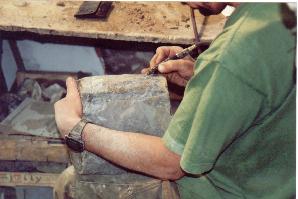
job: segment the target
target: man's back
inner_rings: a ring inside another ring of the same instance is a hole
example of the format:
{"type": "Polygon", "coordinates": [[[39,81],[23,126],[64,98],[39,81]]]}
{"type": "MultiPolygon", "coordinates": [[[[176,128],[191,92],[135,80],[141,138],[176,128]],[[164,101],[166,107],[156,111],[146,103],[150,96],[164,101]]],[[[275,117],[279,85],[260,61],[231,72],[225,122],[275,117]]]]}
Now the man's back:
{"type": "Polygon", "coordinates": [[[296,87],[293,78],[295,47],[295,39],[282,23],[280,4],[257,4],[241,4],[228,21],[222,34],[212,43],[211,47],[198,58],[195,74],[187,86],[185,98],[176,113],[170,126],[163,139],[168,148],[181,155],[181,167],[187,172],[194,174],[206,173],[200,177],[185,177],[178,181],[180,191],[183,198],[289,198],[295,194],[295,103],[296,87]]]}

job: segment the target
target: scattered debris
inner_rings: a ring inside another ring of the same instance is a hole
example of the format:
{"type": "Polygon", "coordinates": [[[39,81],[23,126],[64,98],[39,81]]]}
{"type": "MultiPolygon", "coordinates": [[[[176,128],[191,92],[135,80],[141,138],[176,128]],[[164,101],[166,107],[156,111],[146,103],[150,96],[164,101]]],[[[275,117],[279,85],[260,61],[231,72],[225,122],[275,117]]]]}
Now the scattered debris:
{"type": "Polygon", "coordinates": [[[13,93],[6,93],[1,95],[0,98],[0,122],[3,120],[10,114],[17,109],[17,108],[26,98],[30,98],[35,100],[37,101],[54,103],[55,102],[62,98],[66,93],[66,89],[57,83],[43,81],[39,81],[27,78],[26,78],[17,90],[13,93]]]}
{"type": "Polygon", "coordinates": [[[43,93],[42,91],[43,97],[44,97],[48,99],[50,103],[53,103],[61,99],[62,97],[66,92],[66,91],[63,87],[56,83],[51,85],[50,86],[43,90],[43,93]]]}
{"type": "Polygon", "coordinates": [[[28,97],[38,101],[47,101],[53,103],[57,101],[63,97],[66,93],[66,92],[65,88],[54,82],[49,85],[49,83],[35,80],[27,78],[24,81],[20,87],[17,93],[23,100],[28,97]]]}
{"type": "MultiPolygon", "coordinates": [[[[172,13],[168,13],[168,9],[173,8],[172,3],[166,3],[167,9],[161,11],[160,13],[153,8],[148,9],[148,5],[142,3],[126,4],[118,3],[117,8],[127,14],[127,22],[133,26],[139,29],[138,30],[146,32],[163,33],[167,31],[171,31],[171,29],[177,30],[178,29],[182,31],[190,27],[189,22],[190,22],[190,18],[187,13],[183,14],[179,14],[178,16],[172,17],[172,13]]],[[[119,24],[119,31],[125,30],[124,24],[119,24]]]]}
{"type": "Polygon", "coordinates": [[[65,5],[66,4],[62,1],[59,1],[55,4],[58,6],[64,7],[65,5]]]}
{"type": "Polygon", "coordinates": [[[38,82],[35,80],[27,78],[28,79],[25,79],[18,91],[17,94],[23,99],[25,99],[27,97],[32,97],[30,98],[34,99],[38,101],[41,101],[42,97],[42,90],[38,82]]]}
{"type": "Polygon", "coordinates": [[[189,17],[184,15],[185,14],[182,14],[181,19],[181,21],[186,23],[187,22],[191,19],[189,17]]]}
{"type": "Polygon", "coordinates": [[[23,0],[15,0],[14,2],[13,0],[13,5],[17,6],[18,7],[24,7],[28,5],[28,2],[23,0]]]}
{"type": "Polygon", "coordinates": [[[154,26],[156,23],[156,21],[153,21],[150,11],[146,8],[145,4],[141,4],[131,5],[129,7],[124,4],[122,4],[122,9],[127,9],[128,19],[131,24],[138,24],[142,30],[143,29],[145,31],[152,30],[150,27],[154,26]]]}

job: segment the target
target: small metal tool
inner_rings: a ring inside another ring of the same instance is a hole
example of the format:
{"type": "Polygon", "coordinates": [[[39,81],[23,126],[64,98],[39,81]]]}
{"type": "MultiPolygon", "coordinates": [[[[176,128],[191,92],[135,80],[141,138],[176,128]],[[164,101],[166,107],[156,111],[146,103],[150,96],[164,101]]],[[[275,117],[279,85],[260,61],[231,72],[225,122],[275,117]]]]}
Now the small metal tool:
{"type": "Polygon", "coordinates": [[[173,56],[169,57],[166,59],[157,64],[150,68],[149,69],[146,74],[147,75],[156,74],[158,70],[158,66],[161,64],[170,60],[174,60],[181,59],[185,57],[190,54],[193,50],[197,49],[199,45],[197,44],[195,44],[191,46],[182,50],[182,51],[178,53],[173,56]]]}
{"type": "Polygon", "coordinates": [[[81,19],[89,18],[93,18],[106,19],[111,11],[112,9],[112,1],[84,1],[79,8],[79,9],[75,15],[73,15],[77,18],[83,18],[81,19]]]}

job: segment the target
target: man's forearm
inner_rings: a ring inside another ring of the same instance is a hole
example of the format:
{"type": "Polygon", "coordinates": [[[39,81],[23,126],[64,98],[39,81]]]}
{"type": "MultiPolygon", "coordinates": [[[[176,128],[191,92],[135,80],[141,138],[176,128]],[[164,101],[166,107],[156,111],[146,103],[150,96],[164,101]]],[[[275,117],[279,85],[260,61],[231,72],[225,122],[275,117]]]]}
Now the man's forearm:
{"type": "Polygon", "coordinates": [[[180,167],[180,156],[172,152],[165,147],[162,141],[159,137],[136,133],[117,131],[88,123],[83,132],[83,139],[85,143],[86,150],[96,154],[116,164],[127,168],[133,170],[144,173],[163,179],[175,180],[181,178],[184,174],[180,167]]]}

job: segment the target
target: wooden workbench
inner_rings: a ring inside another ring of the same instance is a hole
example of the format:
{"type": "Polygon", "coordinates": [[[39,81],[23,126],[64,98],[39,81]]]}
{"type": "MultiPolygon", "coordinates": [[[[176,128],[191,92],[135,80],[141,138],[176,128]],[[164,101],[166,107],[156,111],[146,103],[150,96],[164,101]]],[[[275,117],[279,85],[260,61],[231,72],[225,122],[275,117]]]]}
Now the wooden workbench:
{"type": "MultiPolygon", "coordinates": [[[[0,31],[37,33],[39,35],[63,36],[70,37],[79,37],[95,39],[103,39],[140,42],[179,44],[191,44],[194,40],[194,36],[191,24],[189,6],[176,2],[113,2],[113,9],[105,22],[97,19],[93,20],[79,20],[73,17],[82,2],[76,1],[66,1],[62,2],[41,0],[42,1],[8,0],[0,0],[0,31]]],[[[222,29],[226,19],[223,15],[209,17],[201,40],[208,41],[212,40],[219,34],[222,29]]],[[[197,28],[200,30],[204,18],[196,11],[197,28]]]]}

